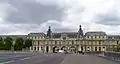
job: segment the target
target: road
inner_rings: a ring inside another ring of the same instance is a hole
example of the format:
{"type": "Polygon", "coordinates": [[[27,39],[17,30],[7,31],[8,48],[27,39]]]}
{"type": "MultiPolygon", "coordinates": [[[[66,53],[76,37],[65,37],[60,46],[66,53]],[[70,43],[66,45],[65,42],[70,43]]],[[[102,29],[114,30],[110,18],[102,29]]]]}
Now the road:
{"type": "Polygon", "coordinates": [[[9,53],[0,53],[0,64],[120,64],[120,63],[113,62],[113,61],[102,58],[95,56],[85,55],[71,54],[52,54],[48,53],[50,54],[36,53],[23,53],[25,52],[19,53],[21,52],[17,53],[11,53],[13,52],[9,53]]]}

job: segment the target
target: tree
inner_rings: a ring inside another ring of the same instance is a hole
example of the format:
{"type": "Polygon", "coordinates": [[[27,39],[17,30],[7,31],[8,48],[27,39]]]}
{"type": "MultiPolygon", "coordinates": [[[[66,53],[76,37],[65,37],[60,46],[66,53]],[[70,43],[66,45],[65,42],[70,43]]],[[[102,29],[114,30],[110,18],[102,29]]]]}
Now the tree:
{"type": "Polygon", "coordinates": [[[0,37],[0,50],[4,50],[5,46],[4,48],[4,42],[2,37],[0,37]]]}
{"type": "Polygon", "coordinates": [[[30,46],[32,46],[32,41],[34,40],[30,39],[26,39],[25,42],[24,47],[28,49],[29,49],[30,46]]]}
{"type": "Polygon", "coordinates": [[[23,49],[24,43],[23,45],[24,41],[23,38],[16,38],[14,46],[14,50],[17,51],[21,51],[23,49]]]}
{"type": "Polygon", "coordinates": [[[13,39],[12,38],[8,36],[9,37],[7,37],[4,39],[5,43],[4,47],[5,45],[5,50],[11,50],[11,49],[13,45],[13,39]]]}

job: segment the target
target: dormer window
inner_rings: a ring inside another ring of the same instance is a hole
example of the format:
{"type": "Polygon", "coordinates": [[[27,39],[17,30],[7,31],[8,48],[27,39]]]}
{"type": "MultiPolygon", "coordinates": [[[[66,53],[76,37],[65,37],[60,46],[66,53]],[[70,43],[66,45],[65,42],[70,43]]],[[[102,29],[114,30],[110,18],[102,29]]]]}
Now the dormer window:
{"type": "Polygon", "coordinates": [[[66,37],[63,37],[63,40],[66,40],[66,37]]]}

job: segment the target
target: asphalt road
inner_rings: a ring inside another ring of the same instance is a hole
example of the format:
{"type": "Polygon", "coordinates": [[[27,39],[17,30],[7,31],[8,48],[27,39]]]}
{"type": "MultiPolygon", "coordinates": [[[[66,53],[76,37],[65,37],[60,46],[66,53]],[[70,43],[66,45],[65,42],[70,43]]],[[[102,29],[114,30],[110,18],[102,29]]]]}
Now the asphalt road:
{"type": "Polygon", "coordinates": [[[24,52],[20,53],[14,53],[10,52],[12,53],[0,53],[0,64],[120,64],[120,63],[117,63],[110,60],[105,59],[95,56],[85,55],[71,54],[66,54],[68,55],[64,54],[50,54],[36,53],[22,53],[24,52]]]}

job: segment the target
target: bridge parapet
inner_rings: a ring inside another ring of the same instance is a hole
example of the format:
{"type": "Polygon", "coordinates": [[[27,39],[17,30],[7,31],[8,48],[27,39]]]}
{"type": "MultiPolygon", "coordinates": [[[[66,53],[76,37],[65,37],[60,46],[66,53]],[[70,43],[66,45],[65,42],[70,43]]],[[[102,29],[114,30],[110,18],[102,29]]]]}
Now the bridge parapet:
{"type": "Polygon", "coordinates": [[[120,52],[104,52],[104,56],[108,59],[114,60],[120,62],[120,52]]]}

